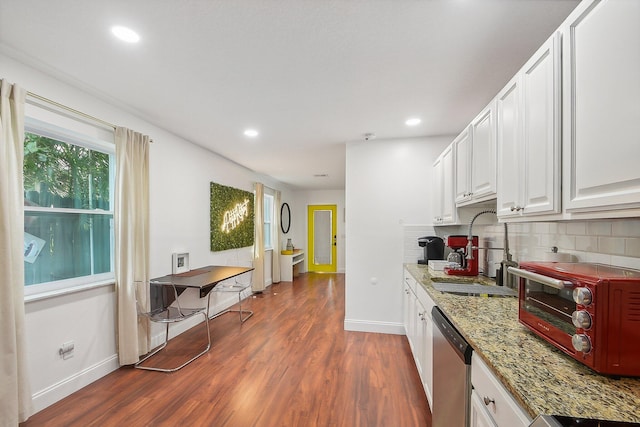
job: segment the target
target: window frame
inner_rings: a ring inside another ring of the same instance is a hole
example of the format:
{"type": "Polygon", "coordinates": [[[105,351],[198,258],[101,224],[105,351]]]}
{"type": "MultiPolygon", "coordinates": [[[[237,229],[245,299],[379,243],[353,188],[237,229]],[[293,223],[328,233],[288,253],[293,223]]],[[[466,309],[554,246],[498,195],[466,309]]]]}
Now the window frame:
{"type": "Polygon", "coordinates": [[[96,209],[59,208],[36,206],[24,206],[24,213],[25,217],[29,212],[39,212],[73,214],[109,215],[111,219],[111,232],[109,237],[110,253],[110,271],[108,272],[28,285],[23,284],[25,302],[33,301],[108,285],[115,284],[115,249],[114,222],[115,180],[115,134],[113,128],[107,129],[90,123],[82,122],[61,112],[54,111],[41,105],[27,103],[27,110],[25,116],[25,133],[32,133],[69,144],[104,153],[109,155],[109,210],[96,209]]]}
{"type": "Polygon", "coordinates": [[[265,237],[263,244],[265,250],[273,250],[274,248],[273,240],[274,234],[274,208],[275,198],[272,194],[264,193],[263,208],[263,221],[264,229],[269,229],[269,242],[266,241],[266,232],[265,237]],[[266,208],[267,201],[269,201],[269,205],[270,209],[266,208]],[[267,211],[269,211],[269,215],[267,218],[267,211]]]}

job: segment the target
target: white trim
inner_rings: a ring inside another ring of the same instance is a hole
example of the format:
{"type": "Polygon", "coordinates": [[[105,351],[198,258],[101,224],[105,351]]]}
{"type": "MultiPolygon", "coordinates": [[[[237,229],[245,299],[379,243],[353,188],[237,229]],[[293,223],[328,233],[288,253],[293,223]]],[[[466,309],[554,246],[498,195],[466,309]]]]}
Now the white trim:
{"type": "Polygon", "coordinates": [[[37,290],[31,294],[27,294],[27,290],[31,287],[36,287],[40,285],[33,285],[25,286],[25,294],[24,301],[27,303],[60,296],[96,288],[115,285],[115,280],[112,273],[111,277],[104,280],[81,284],[76,286],[66,287],[58,289],[47,290],[38,292],[37,290]]]}
{"type": "Polygon", "coordinates": [[[363,320],[346,319],[344,321],[344,331],[350,331],[391,334],[398,335],[405,335],[404,325],[402,323],[392,322],[367,321],[363,320]]]}
{"type": "Polygon", "coordinates": [[[35,392],[32,396],[34,409],[34,413],[38,412],[70,395],[84,387],[101,378],[118,369],[119,367],[117,354],[115,354],[86,368],[66,378],[39,391],[35,392]]]}
{"type": "Polygon", "coordinates": [[[57,213],[74,214],[97,215],[114,215],[112,210],[109,211],[101,209],[96,208],[90,209],[66,208],[47,207],[39,206],[24,206],[24,212],[34,212],[57,213]]]}

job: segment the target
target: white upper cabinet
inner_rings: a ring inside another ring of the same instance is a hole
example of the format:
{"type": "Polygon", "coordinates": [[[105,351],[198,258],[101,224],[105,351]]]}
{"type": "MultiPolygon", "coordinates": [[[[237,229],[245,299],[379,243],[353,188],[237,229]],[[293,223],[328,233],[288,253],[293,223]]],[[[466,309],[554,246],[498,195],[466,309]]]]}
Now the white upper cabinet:
{"type": "Polygon", "coordinates": [[[640,207],[640,0],[595,1],[585,0],[576,9],[562,27],[563,37],[563,151],[564,202],[567,212],[573,212],[636,208],[640,207]]]}
{"type": "Polygon", "coordinates": [[[455,152],[455,202],[460,203],[470,200],[471,196],[471,166],[472,144],[470,126],[468,126],[453,140],[453,148],[455,152]]]}
{"type": "Polygon", "coordinates": [[[433,219],[432,217],[433,224],[439,224],[442,222],[443,200],[444,189],[443,188],[443,155],[441,154],[433,164],[432,173],[433,174],[432,179],[433,186],[431,187],[432,193],[432,207],[433,219]]]}
{"type": "Polygon", "coordinates": [[[499,217],[508,217],[556,213],[560,212],[560,151],[561,147],[560,138],[561,121],[560,112],[561,89],[559,35],[554,35],[542,46],[498,95],[496,100],[497,106],[498,182],[497,208],[499,217]]]}
{"type": "Polygon", "coordinates": [[[497,159],[496,150],[495,103],[493,100],[454,141],[456,149],[456,204],[463,205],[496,198],[496,163],[497,159]]]}
{"type": "Polygon", "coordinates": [[[471,186],[472,198],[474,201],[485,200],[496,197],[496,170],[497,152],[495,121],[495,103],[493,100],[474,120],[471,124],[472,136],[471,179],[471,186]]]}
{"type": "Polygon", "coordinates": [[[454,201],[455,173],[455,153],[453,149],[453,144],[450,144],[446,150],[442,153],[443,157],[443,182],[442,186],[443,192],[442,217],[442,224],[456,224],[458,220],[456,207],[454,201]]]}
{"type": "Polygon", "coordinates": [[[457,213],[454,201],[454,162],[455,156],[453,142],[442,152],[436,161],[433,166],[433,181],[434,185],[433,190],[433,224],[438,225],[455,224],[457,220],[457,213]]]}
{"type": "Polygon", "coordinates": [[[496,100],[498,162],[497,205],[497,216],[501,217],[519,215],[518,207],[523,205],[522,198],[523,177],[521,173],[525,161],[522,140],[522,129],[520,119],[521,77],[517,74],[498,95],[496,100]]]}

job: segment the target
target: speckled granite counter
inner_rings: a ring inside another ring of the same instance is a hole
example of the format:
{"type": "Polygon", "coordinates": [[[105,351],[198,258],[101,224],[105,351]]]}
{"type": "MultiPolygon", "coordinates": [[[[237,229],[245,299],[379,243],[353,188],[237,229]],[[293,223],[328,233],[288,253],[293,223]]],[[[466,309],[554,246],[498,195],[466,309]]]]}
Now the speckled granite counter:
{"type": "MultiPolygon", "coordinates": [[[[525,410],[534,418],[539,414],[550,414],[633,422],[640,422],[640,379],[627,378],[615,379],[600,375],[570,358],[536,336],[518,322],[518,307],[516,298],[489,298],[460,296],[439,292],[431,286],[432,279],[426,266],[406,263],[405,267],[423,287],[482,358],[525,410]]],[[[451,276],[439,275],[433,281],[452,281],[451,276]]],[[[454,277],[455,281],[471,281],[477,278],[454,277]]]]}

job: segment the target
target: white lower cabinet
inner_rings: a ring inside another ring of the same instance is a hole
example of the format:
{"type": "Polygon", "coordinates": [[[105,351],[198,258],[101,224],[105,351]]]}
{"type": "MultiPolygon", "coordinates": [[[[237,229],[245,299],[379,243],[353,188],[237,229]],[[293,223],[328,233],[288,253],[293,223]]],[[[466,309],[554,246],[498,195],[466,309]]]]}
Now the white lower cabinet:
{"type": "Polygon", "coordinates": [[[475,390],[473,390],[471,395],[470,416],[470,427],[497,427],[484,403],[475,390]]]}
{"type": "Polygon", "coordinates": [[[435,304],[421,284],[417,283],[413,277],[406,270],[403,287],[403,297],[404,315],[403,319],[405,330],[422,384],[430,406],[432,405],[432,378],[433,376],[432,365],[433,356],[432,331],[433,324],[431,316],[431,311],[435,304]]]}
{"type": "Polygon", "coordinates": [[[417,297],[423,309],[423,314],[420,318],[421,325],[420,330],[421,339],[419,356],[421,368],[421,379],[430,407],[432,407],[433,373],[433,321],[431,315],[431,311],[435,305],[434,302],[421,285],[417,290],[417,297]]]}
{"type": "Polygon", "coordinates": [[[471,404],[471,427],[482,427],[486,426],[497,427],[526,427],[530,425],[531,419],[513,398],[510,393],[506,390],[478,355],[474,352],[472,356],[471,379],[473,390],[471,404]]]}
{"type": "Polygon", "coordinates": [[[416,323],[414,319],[415,307],[414,300],[415,302],[415,280],[407,273],[404,278],[403,289],[403,302],[404,316],[403,318],[405,333],[408,339],[412,352],[414,351],[413,343],[414,345],[415,325],[416,323]]]}

